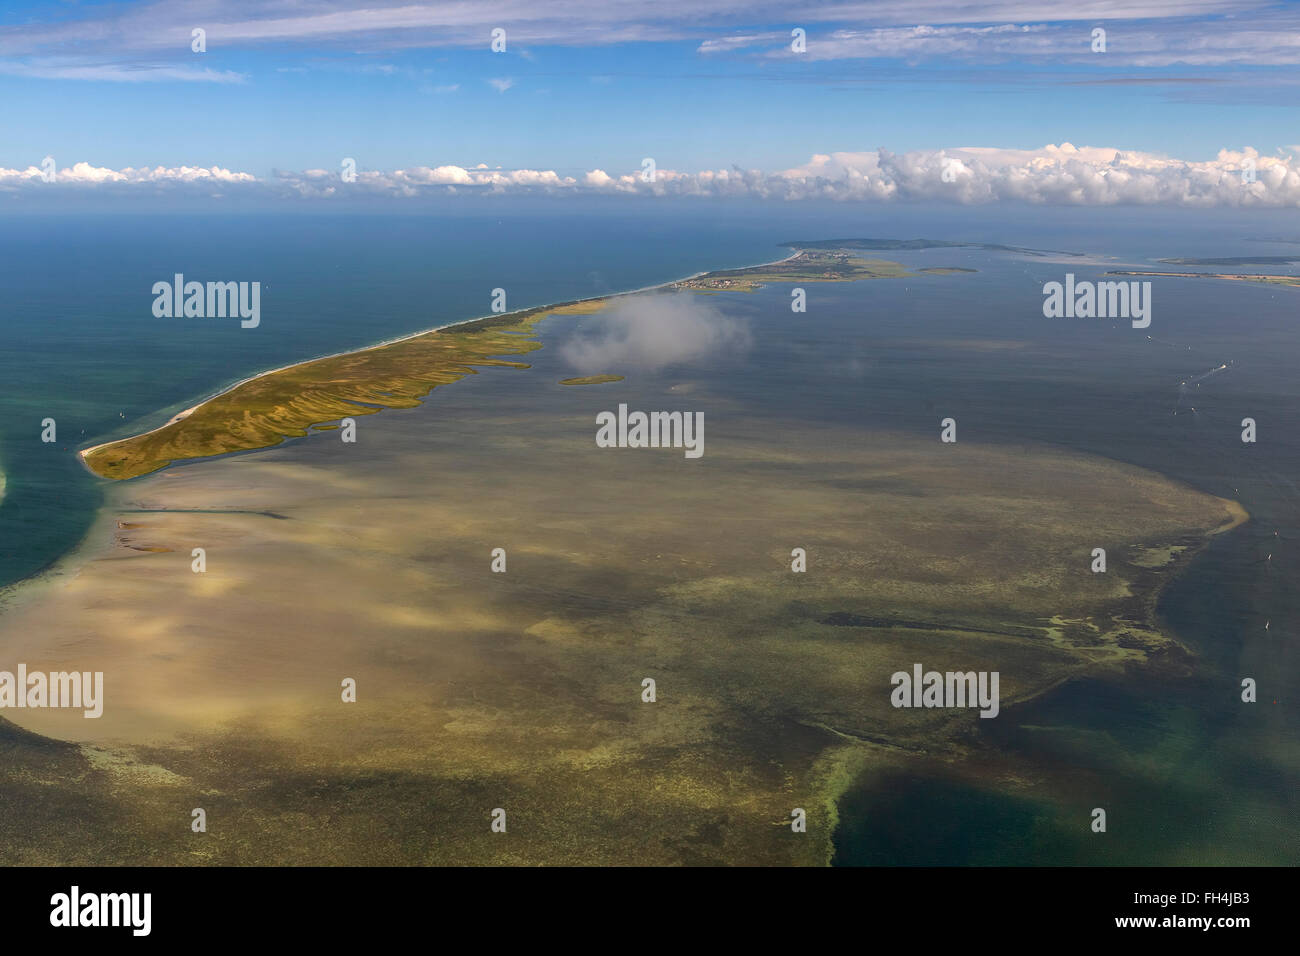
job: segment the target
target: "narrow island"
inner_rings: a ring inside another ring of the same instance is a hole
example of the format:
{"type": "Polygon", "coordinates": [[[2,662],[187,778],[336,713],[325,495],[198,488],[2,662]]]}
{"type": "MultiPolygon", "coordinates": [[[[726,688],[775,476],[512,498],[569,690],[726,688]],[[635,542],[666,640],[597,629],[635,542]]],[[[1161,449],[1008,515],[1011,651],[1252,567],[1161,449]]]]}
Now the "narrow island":
{"type": "Polygon", "coordinates": [[[1191,278],[1243,281],[1292,287],[1300,287],[1300,276],[1265,274],[1177,272],[1142,271],[1129,271],[1113,270],[1105,275],[1122,276],[1191,278]]]}
{"type": "Polygon", "coordinates": [[[594,385],[618,382],[624,380],[624,376],[612,374],[602,374],[590,376],[567,378],[559,381],[559,385],[570,386],[594,385]]]}
{"type": "Polygon", "coordinates": [[[731,291],[752,292],[771,282],[832,282],[912,276],[902,265],[893,261],[855,257],[851,252],[837,249],[800,249],[795,255],[777,262],[735,270],[718,271],[669,284],[668,289],[706,292],[731,291]]]}
{"type": "MultiPolygon", "coordinates": [[[[436,387],[454,382],[484,367],[529,368],[519,358],[542,347],[533,332],[547,316],[597,313],[615,298],[652,291],[637,290],[484,317],[356,351],[301,362],[249,378],[182,413],[155,430],[83,449],[79,455],[88,469],[98,476],[121,481],[153,473],[175,462],[272,447],[289,438],[304,437],[310,429],[325,430],[342,418],[374,414],[384,409],[415,407],[436,387]]],[[[711,272],[654,287],[671,291],[751,291],[771,282],[832,282],[917,276],[896,262],[857,258],[843,244],[880,242],[876,240],[838,240],[836,244],[808,244],[785,259],[741,269],[711,272]]],[[[568,385],[597,384],[616,380],[609,376],[565,380],[568,385]]]]}
{"type": "Polygon", "coordinates": [[[1300,261],[1300,256],[1245,256],[1243,257],[1211,257],[1207,258],[1185,257],[1162,258],[1157,260],[1162,263],[1177,265],[1209,265],[1254,266],[1289,265],[1300,261]]]}

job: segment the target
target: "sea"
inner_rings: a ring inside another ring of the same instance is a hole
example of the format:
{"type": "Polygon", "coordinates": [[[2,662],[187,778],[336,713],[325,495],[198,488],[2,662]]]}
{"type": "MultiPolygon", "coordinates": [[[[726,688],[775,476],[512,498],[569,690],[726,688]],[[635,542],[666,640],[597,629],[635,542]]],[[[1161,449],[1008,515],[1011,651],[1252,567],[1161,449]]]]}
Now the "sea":
{"type": "Polygon", "coordinates": [[[861,780],[843,797],[835,840],[837,865],[1294,864],[1300,855],[1294,831],[1300,763],[1300,594],[1294,586],[1300,554],[1300,289],[1220,280],[1155,279],[1149,328],[1118,321],[1043,317],[1044,283],[1099,279],[1109,269],[1300,274],[1300,262],[1262,266],[1168,265],[1160,257],[1300,256],[1300,217],[1294,211],[963,207],[618,199],[463,197],[412,211],[327,211],[297,207],[220,213],[203,209],[128,215],[102,211],[0,217],[0,588],[21,587],[81,542],[102,503],[105,484],[81,467],[76,450],[162,424],[177,412],[256,372],[488,314],[497,288],[511,310],[650,286],[691,275],[783,258],[787,241],[842,238],[929,239],[1009,246],[1033,253],[970,246],[862,253],[916,267],[972,268],[977,274],[814,286],[806,314],[790,313],[788,286],[714,298],[754,333],[746,355],[712,369],[714,393],[790,426],[823,420],[934,437],[940,417],[957,417],[962,441],[1050,444],[1132,463],[1243,504],[1253,520],[1214,541],[1164,592],[1158,615],[1201,659],[1194,677],[1158,683],[1140,678],[1072,682],[981,725],[989,767],[917,766],[902,774],[861,780]],[[236,318],[155,318],[152,286],[179,273],[189,281],[260,281],[262,323],[244,330],[236,318]],[[1101,836],[1078,824],[1080,793],[1091,802],[1129,808],[1101,836]],[[993,782],[1004,767],[1033,782],[1011,795],[993,782]],[[1243,706],[1237,689],[1243,676],[1258,680],[1259,702],[1243,706]],[[1256,420],[1257,441],[1241,442],[1242,418],[1256,420]]]}

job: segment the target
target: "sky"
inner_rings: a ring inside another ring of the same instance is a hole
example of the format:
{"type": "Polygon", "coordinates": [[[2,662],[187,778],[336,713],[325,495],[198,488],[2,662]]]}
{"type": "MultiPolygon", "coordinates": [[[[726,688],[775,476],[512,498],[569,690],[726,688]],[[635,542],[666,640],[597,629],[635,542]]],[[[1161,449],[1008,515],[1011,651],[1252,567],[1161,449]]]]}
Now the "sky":
{"type": "Polygon", "coordinates": [[[1241,0],[1081,0],[1069,3],[942,0],[791,4],[758,0],[606,0],[415,3],[407,0],[231,0],[10,3],[0,8],[0,201],[41,201],[43,185],[130,195],[169,189],[327,201],[349,194],[408,200],[433,191],[633,192],[890,201],[1133,203],[1300,206],[1300,4],[1241,0]]]}

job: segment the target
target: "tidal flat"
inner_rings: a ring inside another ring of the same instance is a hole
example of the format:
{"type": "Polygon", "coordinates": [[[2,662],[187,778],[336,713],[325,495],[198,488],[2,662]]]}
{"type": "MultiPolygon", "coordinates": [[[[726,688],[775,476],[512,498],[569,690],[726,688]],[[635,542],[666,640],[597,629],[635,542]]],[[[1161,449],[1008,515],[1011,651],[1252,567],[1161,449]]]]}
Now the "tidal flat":
{"type": "MultiPolygon", "coordinates": [[[[1154,619],[1157,590],[1218,530],[1245,517],[1228,502],[1130,465],[1043,445],[959,443],[837,423],[793,425],[718,391],[709,369],[676,369],[587,390],[559,386],[554,349],[539,349],[534,370],[489,367],[406,412],[360,420],[355,445],[328,431],[257,453],[197,462],[111,487],[102,519],[80,550],[12,602],[0,625],[10,656],[33,667],[104,670],[105,716],[93,721],[55,711],[25,711],[3,726],[5,810],[0,817],[6,863],[427,864],[824,864],[833,859],[839,797],[856,781],[931,763],[967,764],[980,748],[977,712],[893,709],[889,675],[916,662],[941,669],[999,670],[1004,710],[1072,679],[1128,674],[1184,676],[1195,658],[1154,619]],[[696,462],[669,451],[596,448],[594,415],[610,403],[679,408],[684,398],[711,418],[709,454],[696,462]],[[1088,570],[1093,546],[1110,552],[1107,574],[1088,570]],[[489,831],[491,810],[507,810],[507,833],[489,831]],[[808,833],[790,831],[792,809],[807,810],[808,833]],[[206,809],[208,832],[190,831],[192,808],[206,809]],[[792,549],[806,549],[808,571],[791,572],[792,549]],[[206,549],[206,572],[192,572],[192,548],[206,549]],[[494,548],[506,550],[507,572],[491,572],[494,548]],[[341,701],[343,679],[356,680],[357,702],[341,701]],[[657,701],[642,701],[643,679],[656,681],[657,701]],[[1156,549],[1172,558],[1157,568],[1146,558],[1156,549]]],[[[576,316],[557,316],[549,335],[565,335],[576,316]]]]}

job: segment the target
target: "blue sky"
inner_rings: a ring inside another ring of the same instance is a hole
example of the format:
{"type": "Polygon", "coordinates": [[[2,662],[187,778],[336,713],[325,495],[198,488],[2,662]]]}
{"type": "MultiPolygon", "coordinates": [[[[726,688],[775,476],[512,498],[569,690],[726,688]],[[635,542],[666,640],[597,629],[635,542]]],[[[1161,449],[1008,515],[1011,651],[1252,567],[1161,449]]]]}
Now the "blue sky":
{"type": "Polygon", "coordinates": [[[1293,4],[1206,0],[1083,0],[1077,3],[981,3],[941,0],[826,3],[797,7],[767,2],[493,2],[429,4],[206,0],[162,3],[7,3],[0,19],[0,170],[25,171],[51,155],[62,168],[218,167],[269,180],[279,171],[336,170],[345,156],[370,172],[442,167],[542,170],[580,181],[588,171],[633,174],[648,155],[664,170],[782,170],[805,166],[815,155],[862,154],[881,148],[900,154],[972,147],[1027,151],[1065,142],[1208,163],[1226,148],[1280,157],[1300,141],[1300,10],[1293,4]],[[789,49],[795,26],[807,31],[806,53],[789,49]],[[194,27],[206,29],[207,52],[190,50],[194,27]],[[506,53],[491,52],[490,32],[506,30],[506,53]],[[1092,51],[1094,28],[1105,29],[1106,52],[1092,51]]]}

